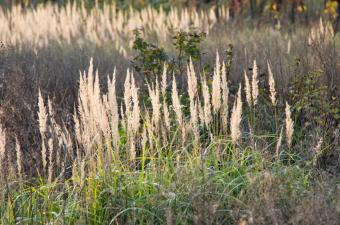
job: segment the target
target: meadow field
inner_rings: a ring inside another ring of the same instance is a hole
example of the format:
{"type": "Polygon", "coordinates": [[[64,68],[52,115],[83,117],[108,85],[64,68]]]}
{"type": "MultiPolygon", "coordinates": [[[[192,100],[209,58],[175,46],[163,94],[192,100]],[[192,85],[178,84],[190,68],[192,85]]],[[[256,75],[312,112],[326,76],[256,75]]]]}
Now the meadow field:
{"type": "Polygon", "coordinates": [[[0,224],[91,224],[95,225],[142,224],[293,224],[337,225],[340,219],[340,54],[339,15],[331,8],[323,9],[319,1],[310,0],[306,6],[297,4],[295,17],[280,14],[273,3],[249,14],[236,11],[232,1],[196,6],[171,3],[136,7],[133,3],[145,1],[120,1],[111,4],[100,1],[91,5],[86,1],[52,3],[7,5],[0,0],[0,224]]]}

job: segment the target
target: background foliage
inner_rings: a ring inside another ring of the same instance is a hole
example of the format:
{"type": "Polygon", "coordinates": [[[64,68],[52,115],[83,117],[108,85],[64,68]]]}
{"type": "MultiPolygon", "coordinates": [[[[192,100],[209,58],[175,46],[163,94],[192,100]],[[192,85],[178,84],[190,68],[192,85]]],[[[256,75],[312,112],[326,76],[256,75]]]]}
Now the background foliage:
{"type": "Polygon", "coordinates": [[[230,9],[230,15],[233,16],[241,15],[246,18],[250,18],[254,22],[261,22],[269,20],[276,24],[279,21],[286,21],[293,23],[300,21],[307,23],[322,16],[332,20],[337,28],[340,26],[340,19],[339,15],[340,11],[340,0],[258,0],[70,0],[72,1],[64,0],[0,0],[0,5],[7,7],[18,4],[22,5],[22,7],[34,7],[40,4],[52,3],[53,4],[64,5],[70,2],[75,2],[78,4],[84,4],[87,8],[91,8],[96,5],[109,4],[114,4],[123,9],[128,9],[132,8],[139,9],[149,6],[154,7],[161,7],[167,10],[171,7],[186,7],[203,9],[207,7],[214,6],[228,5],[230,9]]]}

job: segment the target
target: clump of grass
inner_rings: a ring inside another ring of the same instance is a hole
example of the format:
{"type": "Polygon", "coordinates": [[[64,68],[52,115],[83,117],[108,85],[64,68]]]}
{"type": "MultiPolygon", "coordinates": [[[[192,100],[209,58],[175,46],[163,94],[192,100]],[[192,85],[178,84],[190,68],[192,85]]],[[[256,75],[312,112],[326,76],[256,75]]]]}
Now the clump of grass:
{"type": "MultiPolygon", "coordinates": [[[[109,89],[107,94],[100,94],[99,80],[91,59],[88,71],[80,75],[78,104],[73,115],[74,128],[71,132],[56,122],[52,104],[49,99],[46,107],[40,90],[38,99],[40,132],[42,139],[41,159],[44,167],[39,183],[30,183],[23,179],[18,191],[9,191],[0,210],[1,221],[6,224],[16,222],[23,223],[30,221],[35,224],[46,223],[67,224],[86,223],[90,224],[143,223],[186,223],[224,223],[228,220],[234,223],[245,219],[243,214],[234,210],[248,210],[247,188],[263,173],[275,180],[276,169],[287,167],[290,170],[294,163],[283,166],[279,153],[282,143],[282,129],[275,149],[269,142],[265,143],[267,153],[274,152],[272,159],[266,159],[264,154],[249,147],[272,134],[254,134],[249,139],[242,129],[245,114],[242,113],[242,88],[240,83],[235,97],[230,118],[230,136],[226,130],[217,133],[216,127],[221,130],[226,128],[222,118],[221,108],[229,105],[223,101],[229,98],[221,91],[228,90],[224,66],[217,55],[212,85],[208,86],[206,78],[202,77],[200,89],[192,61],[188,65],[188,95],[183,94],[182,98],[189,98],[189,111],[183,110],[174,75],[172,81],[172,99],[167,99],[168,88],[165,68],[161,84],[156,79],[155,83],[147,84],[149,96],[151,100],[151,111],[144,102],[144,107],[139,106],[141,101],[133,74],[128,69],[124,87],[124,99],[117,99],[115,91],[116,70],[113,77],[107,79],[109,89]],[[198,108],[203,108],[203,115],[198,116],[198,108]],[[117,107],[122,104],[120,115],[117,107]],[[205,138],[205,132],[209,133],[209,138],[205,138]],[[73,141],[71,133],[75,136],[73,141]]],[[[293,148],[292,136],[293,132],[290,106],[286,103],[286,124],[287,148],[293,148]]],[[[256,93],[257,85],[256,70],[254,70],[252,85],[252,102],[259,97],[256,93]]],[[[20,175],[22,170],[20,166],[22,158],[18,147],[16,164],[20,175]]],[[[246,76],[246,94],[248,100],[250,86],[246,76]]],[[[250,220],[256,215],[249,213],[246,219],[250,220]]],[[[271,83],[271,98],[275,90],[271,83]]],[[[273,84],[273,77],[269,74],[269,79],[273,84]]],[[[296,173],[307,173],[302,169],[296,173]]],[[[310,182],[307,175],[304,182],[310,182]]],[[[264,200],[269,198],[265,192],[264,200]]],[[[4,151],[1,158],[4,159],[4,151]]]]}

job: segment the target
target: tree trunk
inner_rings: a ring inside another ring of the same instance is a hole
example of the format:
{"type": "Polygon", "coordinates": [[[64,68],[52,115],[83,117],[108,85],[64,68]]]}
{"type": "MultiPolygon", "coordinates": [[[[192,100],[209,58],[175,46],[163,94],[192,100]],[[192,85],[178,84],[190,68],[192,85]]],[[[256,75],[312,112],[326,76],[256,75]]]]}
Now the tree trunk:
{"type": "Polygon", "coordinates": [[[295,22],[295,13],[296,5],[296,1],[293,1],[292,5],[291,3],[291,12],[290,16],[291,22],[293,25],[295,22]]]}
{"type": "Polygon", "coordinates": [[[250,10],[251,18],[254,19],[255,17],[255,0],[250,0],[250,10]]]}
{"type": "Polygon", "coordinates": [[[340,0],[338,0],[337,11],[336,19],[335,24],[335,33],[339,32],[340,30],[340,0]]]}
{"type": "Polygon", "coordinates": [[[216,16],[218,21],[219,19],[219,0],[215,0],[215,5],[216,7],[215,11],[216,9],[216,16]]]}

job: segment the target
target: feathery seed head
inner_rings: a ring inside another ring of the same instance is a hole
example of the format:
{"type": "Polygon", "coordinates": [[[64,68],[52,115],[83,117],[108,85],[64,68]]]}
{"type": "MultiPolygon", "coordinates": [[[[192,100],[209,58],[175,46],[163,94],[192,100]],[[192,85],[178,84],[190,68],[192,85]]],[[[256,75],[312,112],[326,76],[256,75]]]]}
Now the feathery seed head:
{"type": "Polygon", "coordinates": [[[276,106],[277,102],[276,95],[275,82],[274,78],[269,62],[267,62],[268,68],[268,75],[269,73],[268,80],[270,91],[270,98],[273,105],[274,106],[276,106]]]}
{"type": "MultiPolygon", "coordinates": [[[[212,104],[214,112],[215,113],[217,113],[219,110],[221,106],[221,81],[220,68],[219,62],[216,62],[216,67],[214,71],[212,85],[212,104]]],[[[218,55],[217,53],[217,59],[215,60],[218,60],[218,55]]]]}
{"type": "Polygon", "coordinates": [[[286,113],[286,135],[287,141],[289,148],[291,147],[293,134],[294,130],[294,122],[292,120],[291,115],[290,106],[286,101],[285,115],[286,113]]]}
{"type": "Polygon", "coordinates": [[[228,120],[228,106],[229,90],[226,71],[226,66],[224,62],[223,61],[222,68],[222,75],[221,73],[222,79],[222,106],[221,104],[222,110],[222,121],[224,129],[227,130],[228,120]]]}
{"type": "Polygon", "coordinates": [[[188,84],[188,92],[190,100],[190,104],[192,105],[194,104],[194,100],[197,94],[197,81],[196,76],[193,65],[191,58],[190,57],[190,61],[188,66],[187,66],[188,84]]]}
{"type": "Polygon", "coordinates": [[[248,77],[246,73],[246,71],[244,71],[245,83],[245,87],[246,99],[249,106],[250,108],[252,105],[252,100],[251,91],[250,82],[248,77]]]}
{"type": "Polygon", "coordinates": [[[3,158],[4,160],[5,155],[6,139],[6,133],[4,129],[3,130],[2,125],[0,125],[0,165],[1,165],[3,158]]]}
{"type": "Polygon", "coordinates": [[[241,135],[240,125],[242,117],[242,108],[241,89],[241,85],[240,83],[238,93],[236,98],[234,104],[230,120],[230,126],[231,136],[233,144],[236,144],[241,135]]]}
{"type": "Polygon", "coordinates": [[[22,156],[20,144],[17,137],[15,137],[15,144],[16,148],[15,146],[16,152],[16,160],[18,175],[21,179],[22,175],[22,156]]]}
{"type": "Polygon", "coordinates": [[[204,77],[200,80],[202,80],[202,88],[204,104],[203,112],[204,117],[204,121],[207,127],[210,123],[212,119],[211,111],[211,107],[210,98],[209,88],[207,84],[206,80],[204,77]]]}
{"type": "Polygon", "coordinates": [[[252,85],[252,96],[253,104],[256,105],[257,103],[257,99],[259,94],[258,79],[258,69],[257,65],[256,60],[254,60],[253,64],[253,68],[252,85]]]}
{"type": "Polygon", "coordinates": [[[168,105],[165,99],[163,101],[163,106],[164,122],[165,124],[167,129],[170,130],[170,115],[168,105]]]}
{"type": "Polygon", "coordinates": [[[174,75],[173,74],[172,89],[172,102],[173,108],[175,112],[178,122],[181,126],[183,125],[182,122],[182,114],[180,101],[177,88],[176,80],[174,75]]]}
{"type": "Polygon", "coordinates": [[[166,63],[164,63],[164,64],[163,68],[164,67],[162,76],[161,87],[161,92],[164,99],[166,95],[167,81],[167,67],[168,67],[166,63]]]}
{"type": "Polygon", "coordinates": [[[44,104],[44,101],[39,88],[38,104],[39,112],[38,110],[38,115],[39,129],[42,136],[47,130],[47,122],[48,116],[46,108],[44,104]]]}
{"type": "Polygon", "coordinates": [[[157,78],[156,81],[156,85],[152,85],[151,88],[149,84],[147,85],[150,98],[151,98],[151,102],[153,111],[152,117],[153,123],[157,128],[159,125],[159,124],[161,113],[160,95],[158,80],[157,78]]]}
{"type": "Polygon", "coordinates": [[[119,124],[118,105],[116,95],[116,87],[115,89],[116,81],[116,67],[114,70],[113,76],[111,81],[109,77],[108,78],[108,105],[109,109],[108,109],[111,120],[110,119],[111,129],[111,135],[114,146],[117,147],[117,145],[119,137],[119,131],[118,133],[119,124]]]}

